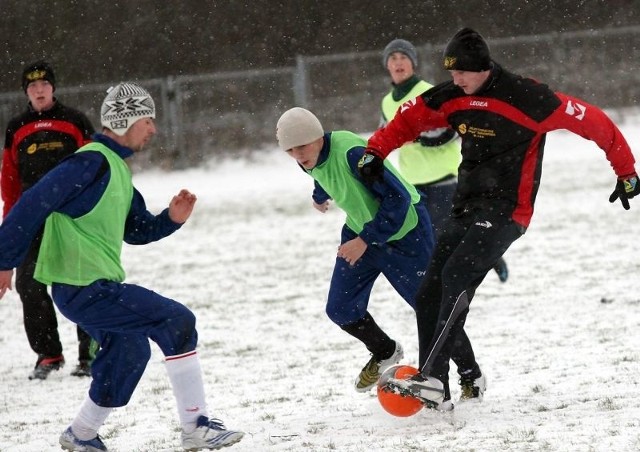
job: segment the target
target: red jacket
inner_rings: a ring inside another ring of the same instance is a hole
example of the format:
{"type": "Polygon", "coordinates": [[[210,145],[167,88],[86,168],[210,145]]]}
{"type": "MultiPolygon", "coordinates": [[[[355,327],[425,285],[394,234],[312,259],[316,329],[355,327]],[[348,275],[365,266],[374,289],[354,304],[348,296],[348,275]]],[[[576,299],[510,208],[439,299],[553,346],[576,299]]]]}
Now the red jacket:
{"type": "Polygon", "coordinates": [[[65,106],[57,101],[51,109],[41,112],[34,111],[30,104],[27,111],[11,120],[7,126],[0,179],[0,187],[3,203],[3,219],[24,191],[31,187],[63,158],[73,153],[80,147],[89,142],[94,129],[91,123],[84,114],[72,108],[65,106]]]}
{"type": "Polygon", "coordinates": [[[384,128],[379,130],[369,139],[368,146],[377,155],[384,158],[393,150],[414,139],[424,130],[449,126],[458,132],[462,140],[462,160],[459,170],[457,191],[453,203],[453,216],[470,209],[489,207],[502,210],[516,222],[526,227],[529,225],[540,180],[544,145],[547,131],[566,129],[594,142],[604,151],[618,178],[635,174],[635,160],[628,144],[618,128],[602,110],[579,99],[551,90],[544,84],[510,73],[495,64],[490,77],[477,94],[468,95],[450,81],[436,86],[401,107],[392,121],[384,128]]]}

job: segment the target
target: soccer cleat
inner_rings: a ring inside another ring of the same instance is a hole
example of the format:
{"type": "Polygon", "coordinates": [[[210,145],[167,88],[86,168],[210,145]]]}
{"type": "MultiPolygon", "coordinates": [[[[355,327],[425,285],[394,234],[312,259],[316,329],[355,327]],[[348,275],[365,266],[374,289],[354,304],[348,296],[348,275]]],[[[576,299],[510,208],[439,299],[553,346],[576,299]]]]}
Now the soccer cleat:
{"type": "Polygon", "coordinates": [[[483,396],[487,386],[487,380],[483,372],[479,377],[475,378],[472,377],[470,378],[463,376],[459,379],[459,383],[461,387],[460,401],[464,401],[476,399],[476,400],[481,401],[483,400],[483,396]]]}
{"type": "Polygon", "coordinates": [[[496,272],[498,276],[500,281],[504,283],[505,282],[507,281],[509,275],[508,268],[506,262],[501,256],[495,263],[493,268],[495,272],[496,272]]]}
{"type": "Polygon", "coordinates": [[[386,359],[378,360],[373,355],[371,358],[361,371],[355,381],[355,389],[359,392],[366,392],[375,387],[382,372],[391,366],[400,362],[404,356],[403,347],[397,342],[395,342],[395,349],[392,355],[386,359]]]}
{"type": "Polygon", "coordinates": [[[402,379],[391,378],[387,382],[383,390],[394,392],[402,396],[412,397],[421,401],[428,408],[440,411],[452,411],[454,406],[450,399],[445,400],[445,391],[444,384],[439,380],[433,377],[425,377],[419,373],[408,378],[402,379]]]}
{"type": "Polygon", "coordinates": [[[59,439],[59,442],[63,450],[78,452],[100,452],[109,451],[98,435],[94,438],[90,440],[81,440],[77,438],[69,426],[61,435],[59,439]]]}
{"type": "Polygon", "coordinates": [[[63,355],[59,355],[54,357],[47,357],[39,356],[38,360],[35,366],[33,371],[29,375],[29,380],[39,379],[41,380],[45,380],[53,370],[58,370],[63,367],[65,363],[63,355]]]}
{"type": "Polygon", "coordinates": [[[220,420],[216,419],[210,419],[204,416],[200,416],[197,421],[197,427],[193,432],[189,433],[182,432],[182,448],[188,451],[198,451],[204,449],[208,450],[217,449],[235,444],[242,439],[245,433],[238,431],[228,430],[220,420]]]}
{"type": "Polygon", "coordinates": [[[91,377],[91,362],[87,360],[80,360],[79,362],[74,369],[70,374],[70,375],[78,377],[84,377],[86,376],[91,377]]]}

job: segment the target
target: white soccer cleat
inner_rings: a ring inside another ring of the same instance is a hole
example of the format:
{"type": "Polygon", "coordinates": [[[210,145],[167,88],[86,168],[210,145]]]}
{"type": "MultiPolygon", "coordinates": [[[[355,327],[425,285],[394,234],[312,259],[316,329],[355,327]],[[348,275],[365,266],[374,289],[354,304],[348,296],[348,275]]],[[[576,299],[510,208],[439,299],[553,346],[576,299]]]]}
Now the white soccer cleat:
{"type": "Polygon", "coordinates": [[[417,374],[409,378],[403,379],[397,379],[393,378],[389,379],[385,385],[385,389],[402,395],[416,398],[422,401],[427,408],[435,409],[439,411],[451,411],[454,407],[452,401],[443,399],[445,395],[444,384],[439,380],[430,376],[425,377],[421,374],[417,374]]]}
{"type": "Polygon", "coordinates": [[[79,440],[73,432],[70,426],[60,435],[59,442],[63,450],[78,452],[108,452],[107,448],[98,435],[94,438],[89,440],[79,440]]]}
{"type": "Polygon", "coordinates": [[[197,427],[193,432],[189,433],[182,432],[182,446],[184,450],[189,451],[210,450],[219,449],[236,443],[240,441],[245,433],[238,431],[228,430],[220,420],[216,419],[210,419],[204,416],[199,416],[197,423],[197,427]]]}

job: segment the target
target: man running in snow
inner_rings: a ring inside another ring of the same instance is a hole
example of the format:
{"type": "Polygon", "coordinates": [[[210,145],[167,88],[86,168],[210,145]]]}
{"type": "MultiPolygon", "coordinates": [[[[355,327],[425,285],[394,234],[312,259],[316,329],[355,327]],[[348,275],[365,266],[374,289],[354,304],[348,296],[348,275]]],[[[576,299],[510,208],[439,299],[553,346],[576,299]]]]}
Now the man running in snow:
{"type": "Polygon", "coordinates": [[[120,258],[123,240],[130,244],[145,244],[164,238],[179,229],[191,215],[196,199],[195,195],[184,189],[172,198],[167,209],[156,215],[150,213],[141,194],[132,186],[132,175],[124,159],[142,150],[156,132],[154,101],[146,90],[135,83],[121,83],[108,92],[101,109],[102,134],[94,134],[93,141],[65,159],[22,196],[0,226],[0,298],[10,289],[13,269],[21,263],[34,236],[44,223],[44,232],[34,278],[51,287],[54,302],[62,314],[79,325],[99,342],[100,348],[92,365],[92,380],[88,395],[72,423],[60,436],[60,446],[69,451],[107,451],[98,431],[114,408],[127,405],[151,357],[150,339],[156,342],[165,356],[166,368],[176,400],[182,431],[182,447],[186,450],[215,449],[238,442],[244,433],[225,429],[221,421],[208,417],[201,367],[196,353],[197,337],[194,314],[184,305],[137,285],[124,283],[125,275],[120,258]]]}
{"type": "Polygon", "coordinates": [[[416,310],[420,348],[419,357],[420,374],[411,379],[390,381],[390,389],[420,397],[434,407],[451,402],[448,380],[449,362],[456,337],[463,328],[473,295],[496,259],[503,255],[512,243],[524,234],[529,225],[540,180],[546,132],[565,129],[593,141],[603,150],[617,177],[615,188],[609,199],[612,203],[619,199],[625,209],[629,209],[629,200],[640,192],[633,154],[618,128],[602,110],[580,99],[552,91],[548,86],[509,72],[491,59],[488,46],[480,34],[465,27],[454,35],[444,50],[443,67],[450,72],[452,80],[435,86],[412,101],[403,104],[387,127],[375,132],[368,142],[366,152],[359,164],[362,177],[371,183],[384,177],[383,160],[393,150],[427,130],[451,126],[462,138],[462,156],[452,213],[440,236],[428,272],[418,293],[416,310]]]}
{"type": "MultiPolygon", "coordinates": [[[[376,322],[368,309],[371,291],[375,282],[382,273],[400,296],[415,310],[415,296],[432,254],[435,239],[429,215],[415,188],[403,179],[390,164],[384,165],[384,182],[366,186],[358,174],[357,165],[365,150],[366,141],[360,136],[348,131],[325,132],[318,118],[310,111],[297,107],[286,111],[278,121],[276,134],[281,148],[296,161],[301,168],[314,179],[313,205],[319,212],[326,212],[331,201],[346,213],[346,221],[343,227],[326,305],[327,316],[344,331],[362,342],[372,355],[355,380],[355,390],[365,392],[375,387],[382,371],[403,359],[404,353],[400,343],[390,338],[376,322]]],[[[463,330],[456,342],[456,363],[460,369],[479,371],[471,345],[463,330]]]]}

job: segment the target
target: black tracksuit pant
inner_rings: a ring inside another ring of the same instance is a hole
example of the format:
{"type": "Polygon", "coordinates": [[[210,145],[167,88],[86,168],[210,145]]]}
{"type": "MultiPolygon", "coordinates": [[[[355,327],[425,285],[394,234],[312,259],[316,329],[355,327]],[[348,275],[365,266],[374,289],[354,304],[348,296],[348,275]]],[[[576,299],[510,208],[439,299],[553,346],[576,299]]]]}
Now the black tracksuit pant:
{"type": "MultiPolygon", "coordinates": [[[[62,345],[59,337],[56,314],[52,300],[47,291],[47,286],[37,281],[33,278],[40,245],[42,238],[42,229],[31,244],[24,262],[16,269],[16,288],[23,305],[23,315],[25,330],[30,346],[34,352],[38,354],[38,361],[43,358],[62,355],[62,345]]],[[[77,335],[79,343],[78,350],[78,359],[90,361],[93,357],[90,351],[91,337],[81,328],[77,326],[77,335]]]]}
{"type": "MultiPolygon", "coordinates": [[[[496,210],[484,209],[466,211],[460,215],[450,218],[445,224],[439,236],[429,269],[418,292],[416,310],[419,340],[419,363],[421,372],[439,379],[444,382],[448,383],[449,361],[456,347],[461,340],[471,347],[464,331],[464,326],[470,303],[476,289],[496,262],[514,241],[521,237],[526,229],[496,210]]],[[[468,356],[473,356],[473,351],[467,351],[468,356]]]]}

